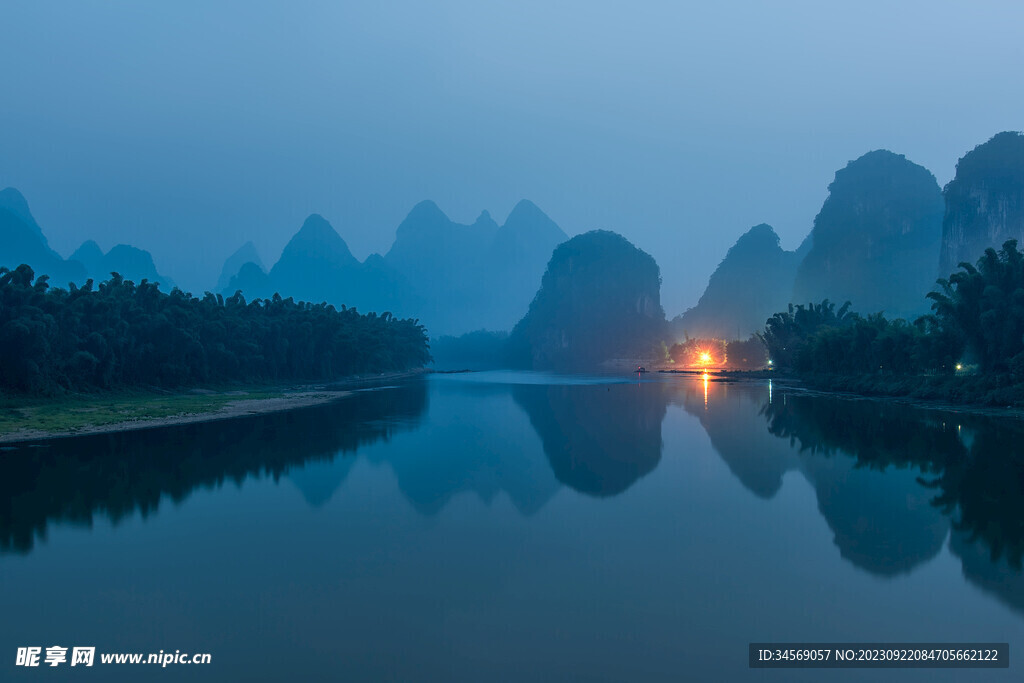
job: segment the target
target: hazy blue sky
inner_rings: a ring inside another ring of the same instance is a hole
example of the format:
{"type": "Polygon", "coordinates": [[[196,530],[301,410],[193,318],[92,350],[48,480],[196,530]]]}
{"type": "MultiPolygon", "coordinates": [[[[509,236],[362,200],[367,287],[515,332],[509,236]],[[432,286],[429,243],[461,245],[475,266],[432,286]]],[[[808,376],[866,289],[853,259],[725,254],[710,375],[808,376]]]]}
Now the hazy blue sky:
{"type": "Polygon", "coordinates": [[[807,234],[835,171],[870,149],[889,148],[929,168],[944,185],[961,155],[1000,130],[1023,128],[1024,2],[854,2],[479,2],[61,2],[4,0],[0,8],[0,183],[22,189],[53,246],[65,256],[90,236],[105,249],[124,241],[153,251],[158,267],[189,289],[210,288],[225,257],[249,238],[270,263],[310,211],[328,217],[359,257],[389,248],[395,228],[415,202],[431,197],[454,219],[469,222],[486,207],[500,222],[520,197],[532,199],[571,235],[594,228],[615,229],[655,256],[663,271],[665,309],[672,316],[696,302],[711,271],[737,236],[759,221],[774,225],[789,249],[807,234]]]}

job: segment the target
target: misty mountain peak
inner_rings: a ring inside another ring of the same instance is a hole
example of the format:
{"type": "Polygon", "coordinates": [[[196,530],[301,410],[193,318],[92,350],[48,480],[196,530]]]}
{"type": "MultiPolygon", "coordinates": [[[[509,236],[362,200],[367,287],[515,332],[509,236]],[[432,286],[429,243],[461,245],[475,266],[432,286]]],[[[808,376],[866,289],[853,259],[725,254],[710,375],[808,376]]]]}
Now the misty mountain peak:
{"type": "Polygon", "coordinates": [[[225,261],[216,285],[216,291],[221,292],[225,292],[229,286],[233,276],[239,273],[240,268],[247,263],[253,263],[257,265],[263,270],[263,263],[252,241],[248,241],[237,250],[225,261]]]}
{"type": "Polygon", "coordinates": [[[433,232],[440,230],[452,223],[447,215],[431,200],[424,200],[415,205],[399,226],[397,230],[398,235],[407,235],[412,233],[433,232]]]}
{"type": "Polygon", "coordinates": [[[795,252],[786,252],[780,247],[778,235],[770,225],[762,223],[747,230],[728,251],[711,276],[704,292],[696,305],[672,321],[673,332],[678,341],[690,336],[729,339],[742,339],[764,327],[765,320],[788,305],[799,259],[795,252]]]}
{"type": "Polygon", "coordinates": [[[20,191],[13,187],[8,187],[0,191],[0,209],[5,209],[9,211],[35,231],[42,240],[45,245],[47,241],[31,212],[27,201],[20,191]]]}
{"type": "Polygon", "coordinates": [[[271,272],[289,272],[291,277],[297,277],[313,262],[329,264],[333,267],[347,268],[357,266],[358,262],[351,253],[346,243],[326,219],[318,214],[311,214],[304,222],[300,229],[287,244],[280,259],[271,272]]]}
{"type": "Polygon", "coordinates": [[[491,248],[491,258],[533,263],[534,267],[526,274],[531,281],[540,276],[547,261],[555,247],[568,239],[567,235],[542,211],[534,204],[527,200],[521,200],[513,209],[505,222],[497,232],[491,248]]]}
{"type": "Polygon", "coordinates": [[[71,255],[69,260],[76,261],[84,265],[88,273],[103,277],[102,266],[104,255],[102,250],[96,242],[90,239],[86,241],[71,255]]]}
{"type": "Polygon", "coordinates": [[[521,199],[514,207],[510,213],[506,222],[513,220],[550,220],[544,212],[535,204],[531,201],[526,199],[521,199]]]}
{"type": "Polygon", "coordinates": [[[897,188],[902,192],[908,186],[915,189],[920,185],[937,185],[934,175],[926,169],[908,160],[905,156],[886,149],[879,149],[871,151],[848,163],[846,167],[836,172],[834,181],[829,185],[829,193],[841,192],[848,195],[859,194],[870,195],[871,191],[877,192],[892,191],[897,188]]]}
{"type": "Polygon", "coordinates": [[[491,240],[496,229],[493,221],[479,220],[473,226],[455,223],[432,201],[426,200],[416,205],[398,227],[395,240],[385,258],[391,265],[411,279],[415,285],[429,287],[428,280],[435,280],[439,272],[452,269],[461,270],[457,264],[473,258],[472,254],[483,252],[485,244],[491,240]]]}
{"type": "Polygon", "coordinates": [[[492,232],[497,231],[498,227],[497,223],[493,219],[489,211],[487,210],[483,210],[474,222],[473,226],[474,228],[486,230],[492,232]]]}
{"type": "Polygon", "coordinates": [[[269,276],[259,264],[252,262],[246,262],[240,266],[238,272],[229,278],[227,283],[222,291],[226,295],[231,295],[238,291],[242,291],[249,297],[270,297],[273,293],[269,284],[269,276]]]}
{"type": "Polygon", "coordinates": [[[152,282],[159,282],[167,287],[171,285],[170,279],[159,274],[157,270],[151,254],[145,250],[125,244],[117,244],[104,257],[105,267],[117,272],[127,278],[139,281],[146,279],[152,282]]]}
{"type": "Polygon", "coordinates": [[[88,260],[102,259],[104,253],[96,241],[90,239],[85,241],[73,254],[71,258],[80,261],[84,263],[88,260]]]}
{"type": "Polygon", "coordinates": [[[328,221],[319,214],[313,213],[306,218],[298,233],[307,237],[316,238],[329,238],[331,234],[338,235],[328,221]]]}
{"type": "Polygon", "coordinates": [[[502,229],[503,236],[500,241],[510,239],[512,234],[517,234],[529,240],[539,240],[549,245],[548,250],[569,238],[536,204],[528,200],[524,199],[519,201],[510,213],[502,229]]]}
{"type": "Polygon", "coordinates": [[[797,271],[792,300],[800,302],[818,301],[827,298],[835,302],[851,301],[854,309],[864,314],[882,311],[894,316],[911,318],[927,311],[929,302],[923,295],[935,281],[936,257],[940,249],[944,208],[943,196],[931,171],[889,150],[875,150],[860,157],[836,172],[827,197],[814,221],[811,246],[797,271]]]}
{"type": "Polygon", "coordinates": [[[27,201],[20,191],[12,187],[8,187],[0,191],[0,208],[4,208],[14,213],[27,222],[35,223],[31,213],[27,201]]]}
{"type": "Polygon", "coordinates": [[[763,252],[779,248],[780,238],[771,226],[765,223],[762,223],[751,228],[739,238],[735,244],[729,250],[729,254],[736,253],[737,255],[742,252],[763,252]]]}
{"type": "Polygon", "coordinates": [[[231,256],[234,258],[242,259],[242,263],[249,262],[253,262],[262,265],[262,261],[256,248],[252,241],[248,241],[231,256]]]}

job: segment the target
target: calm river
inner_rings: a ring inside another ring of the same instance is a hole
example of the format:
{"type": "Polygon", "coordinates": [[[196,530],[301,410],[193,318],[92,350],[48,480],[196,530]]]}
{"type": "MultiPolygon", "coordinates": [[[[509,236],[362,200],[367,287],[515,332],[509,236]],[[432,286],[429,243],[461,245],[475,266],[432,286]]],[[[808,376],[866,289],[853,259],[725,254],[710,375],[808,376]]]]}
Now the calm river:
{"type": "Polygon", "coordinates": [[[0,451],[0,680],[455,680],[878,681],[1011,680],[1024,656],[1024,422],[814,395],[759,382],[726,383],[679,376],[589,378],[527,373],[441,375],[358,392],[329,406],[225,422],[56,441],[0,451]],[[754,641],[877,642],[1010,641],[1010,671],[885,670],[844,671],[748,670],[747,645],[754,641]],[[104,665],[30,669],[14,666],[18,646],[95,646],[97,653],[210,652],[209,665],[104,665]]]}

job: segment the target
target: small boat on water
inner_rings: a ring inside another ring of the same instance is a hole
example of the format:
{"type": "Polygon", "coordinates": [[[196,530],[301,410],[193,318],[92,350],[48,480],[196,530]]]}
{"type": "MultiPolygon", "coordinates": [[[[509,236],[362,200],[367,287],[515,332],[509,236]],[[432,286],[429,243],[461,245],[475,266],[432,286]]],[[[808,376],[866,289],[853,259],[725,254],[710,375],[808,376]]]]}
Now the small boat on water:
{"type": "Polygon", "coordinates": [[[638,366],[636,372],[639,374],[647,373],[648,372],[644,366],[638,366]]]}

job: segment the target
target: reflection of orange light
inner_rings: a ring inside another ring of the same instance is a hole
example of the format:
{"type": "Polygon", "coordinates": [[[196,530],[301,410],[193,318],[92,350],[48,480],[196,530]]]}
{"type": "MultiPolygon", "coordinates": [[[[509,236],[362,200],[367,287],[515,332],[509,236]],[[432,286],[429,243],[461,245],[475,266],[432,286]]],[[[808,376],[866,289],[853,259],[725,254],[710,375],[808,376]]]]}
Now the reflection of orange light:
{"type": "Polygon", "coordinates": [[[705,408],[707,408],[708,402],[708,386],[709,376],[707,372],[703,373],[704,395],[704,402],[705,408]]]}

